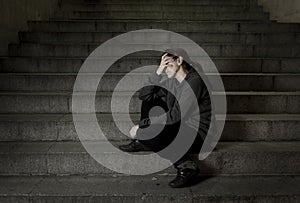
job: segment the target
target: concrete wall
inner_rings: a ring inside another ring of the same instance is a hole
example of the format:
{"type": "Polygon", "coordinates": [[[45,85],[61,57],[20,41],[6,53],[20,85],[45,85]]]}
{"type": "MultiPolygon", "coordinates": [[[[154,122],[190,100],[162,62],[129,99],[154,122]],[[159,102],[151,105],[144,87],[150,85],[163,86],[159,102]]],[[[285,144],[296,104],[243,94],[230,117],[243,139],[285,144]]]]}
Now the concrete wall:
{"type": "Polygon", "coordinates": [[[280,22],[291,22],[300,23],[300,0],[258,0],[259,4],[263,6],[265,11],[269,12],[272,20],[276,20],[280,22]]]}
{"type": "Polygon", "coordinates": [[[53,13],[55,9],[58,5],[58,0],[0,0],[0,28],[1,26],[0,33],[0,55],[7,55],[7,47],[8,43],[14,42],[18,42],[18,31],[27,29],[27,20],[39,20],[48,19],[53,13]]]}

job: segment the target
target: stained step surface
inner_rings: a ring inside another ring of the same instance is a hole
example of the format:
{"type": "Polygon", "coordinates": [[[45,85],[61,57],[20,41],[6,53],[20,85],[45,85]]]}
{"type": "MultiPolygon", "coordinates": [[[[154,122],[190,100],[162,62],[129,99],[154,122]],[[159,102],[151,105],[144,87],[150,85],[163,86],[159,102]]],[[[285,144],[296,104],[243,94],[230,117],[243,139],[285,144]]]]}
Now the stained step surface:
{"type": "MultiPolygon", "coordinates": [[[[1,92],[0,96],[1,100],[0,112],[3,113],[72,113],[72,97],[74,97],[76,104],[80,104],[84,107],[73,112],[80,113],[90,113],[92,108],[90,106],[94,98],[93,94],[87,92],[71,94],[73,92],[1,92]]],[[[227,102],[227,113],[265,113],[284,114],[288,113],[292,114],[296,114],[300,113],[299,100],[300,92],[233,92],[224,94],[224,93],[216,92],[211,96],[216,99],[226,96],[227,102]]],[[[116,100],[114,112],[119,113],[126,113],[126,109],[124,107],[128,99],[130,99],[129,107],[129,111],[133,113],[136,112],[140,112],[141,100],[131,92],[117,92],[115,98],[116,100]]],[[[96,112],[103,113],[112,112],[111,108],[112,92],[98,92],[96,96],[95,107],[96,112]]],[[[216,113],[220,113],[218,110],[216,113]]]]}
{"type": "MultiPolygon", "coordinates": [[[[226,92],[234,91],[300,91],[300,73],[283,74],[257,73],[208,73],[204,76],[214,82],[218,77],[221,77],[226,92]]],[[[75,81],[78,76],[78,73],[0,73],[0,90],[5,91],[73,91],[75,81]]],[[[117,91],[133,91],[137,87],[141,87],[147,79],[151,73],[155,72],[154,68],[147,73],[132,73],[128,76],[123,73],[106,73],[104,74],[99,72],[91,73],[83,73],[79,75],[81,78],[86,80],[86,84],[77,89],[79,91],[91,91],[91,81],[96,81],[102,74],[103,76],[98,86],[98,91],[114,91],[120,80],[124,80],[123,82],[131,84],[124,87],[120,86],[117,91]]],[[[213,91],[219,91],[223,89],[212,88],[213,91]]],[[[101,70],[98,66],[95,71],[101,70]]]]}
{"type": "MultiPolygon", "coordinates": [[[[51,174],[62,175],[81,174],[79,175],[102,174],[111,174],[115,172],[104,167],[93,159],[86,151],[80,142],[1,142],[0,153],[0,169],[0,174],[5,175],[19,175],[23,174],[40,175],[49,175],[51,174]]],[[[198,162],[202,174],[234,174],[245,175],[249,174],[256,175],[266,175],[283,174],[299,175],[300,154],[300,142],[295,141],[293,142],[218,142],[217,147],[205,160],[198,162]]],[[[117,163],[119,167],[125,167],[129,160],[124,160],[124,157],[112,151],[111,147],[102,142],[92,141],[93,146],[92,152],[105,159],[112,159],[117,163]]],[[[110,142],[115,146],[122,144],[126,144],[129,142],[110,142]]],[[[174,173],[174,168],[170,167],[163,172],[174,173]]],[[[139,152],[136,154],[148,154],[152,152],[139,152]]],[[[133,159],[133,163],[137,164],[133,159]]]]}
{"type": "Polygon", "coordinates": [[[77,20],[78,19],[82,20],[99,19],[125,20],[189,20],[193,19],[193,21],[212,21],[216,20],[223,21],[235,20],[248,21],[269,21],[269,14],[262,12],[219,12],[221,13],[215,12],[195,12],[173,11],[170,10],[165,12],[161,11],[93,11],[95,12],[88,11],[84,11],[62,12],[57,14],[53,19],[73,19],[77,20]]]}
{"type": "MultiPolygon", "coordinates": [[[[224,129],[220,140],[225,141],[287,141],[300,140],[300,114],[227,114],[224,129]]],[[[72,114],[39,114],[0,114],[0,123],[1,141],[77,141],[79,139],[74,126],[72,114]]],[[[97,117],[99,125],[109,140],[128,140],[129,131],[132,125],[131,122],[137,123],[140,116],[137,114],[131,114],[132,121],[128,121],[123,114],[115,115],[117,119],[113,119],[111,114],[97,114],[97,117]],[[116,121],[124,129],[126,134],[123,134],[116,125],[116,121]]],[[[81,115],[79,120],[83,123],[90,120],[88,116],[81,115]]],[[[224,121],[225,117],[221,115],[216,115],[216,121],[224,121]]]]}
{"type": "Polygon", "coordinates": [[[162,202],[205,202],[228,201],[254,201],[259,203],[290,202],[298,202],[300,199],[300,195],[299,191],[300,183],[299,177],[290,176],[278,177],[243,176],[217,177],[201,177],[197,178],[194,184],[188,188],[176,189],[176,192],[167,185],[175,176],[161,175],[150,175],[145,177],[135,176],[103,176],[89,177],[79,176],[57,177],[1,177],[0,180],[3,184],[0,188],[0,201],[5,202],[72,202],[76,201],[81,202],[103,202],[107,203],[124,201],[127,202],[147,202],[151,203],[162,202]]]}
{"type": "Polygon", "coordinates": [[[29,31],[47,31],[64,32],[62,31],[75,32],[106,31],[115,32],[125,32],[142,29],[160,29],[172,31],[177,32],[186,32],[187,30],[190,32],[241,32],[264,33],[278,33],[300,32],[300,25],[296,24],[288,23],[255,22],[239,21],[236,22],[232,21],[228,22],[220,21],[214,21],[209,22],[201,21],[198,22],[194,21],[180,21],[176,20],[168,21],[152,20],[150,21],[136,20],[70,20],[54,20],[50,21],[29,21],[29,31]]]}
{"type": "MultiPolygon", "coordinates": [[[[300,33],[277,33],[273,34],[269,33],[229,33],[211,33],[181,32],[177,34],[185,36],[199,44],[204,43],[229,43],[254,44],[300,44],[300,33]]],[[[122,34],[122,32],[89,32],[91,33],[83,32],[22,32],[19,33],[21,41],[27,42],[50,43],[102,43],[118,35],[122,34]]]]}
{"type": "MultiPolygon", "coordinates": [[[[300,73],[300,59],[296,58],[221,58],[211,57],[214,63],[220,73],[291,73],[300,73]]],[[[54,73],[75,73],[79,71],[86,58],[68,58],[46,57],[4,57],[0,59],[0,67],[3,72],[35,73],[37,72],[54,73]]],[[[120,73],[121,72],[128,72],[136,68],[146,65],[160,64],[159,57],[127,57],[117,60],[106,72],[120,73]]],[[[95,63],[99,63],[95,58],[95,63]]]]}
{"type": "MultiPolygon", "coordinates": [[[[135,4],[127,4],[121,3],[117,4],[107,3],[96,4],[88,3],[76,3],[63,3],[61,6],[61,11],[162,11],[166,12],[167,11],[174,11],[178,10],[178,5],[169,4],[166,2],[162,2],[159,4],[141,4],[143,3],[135,4]]],[[[224,5],[220,6],[216,5],[198,5],[203,2],[198,1],[198,4],[188,3],[190,4],[180,4],[180,12],[191,12],[189,11],[197,12],[213,12],[217,10],[219,12],[242,12],[240,11],[249,12],[254,11],[259,12],[263,12],[263,8],[261,6],[253,5],[224,5]]]]}
{"type": "MultiPolygon", "coordinates": [[[[285,57],[289,58],[300,57],[300,53],[298,52],[300,45],[251,45],[229,44],[203,44],[199,46],[201,46],[206,53],[206,54],[197,53],[197,55],[190,55],[191,58],[196,56],[201,57],[207,57],[208,54],[211,57],[285,57]]],[[[100,44],[50,44],[28,43],[24,43],[20,44],[11,44],[9,47],[9,56],[29,56],[52,57],[88,57],[94,50],[100,46],[100,44]]],[[[126,44],[126,48],[130,50],[134,47],[143,50],[151,49],[155,48],[166,49],[170,47],[170,45],[166,43],[164,38],[162,41],[153,40],[153,44],[150,45],[145,43],[143,44],[126,44]]],[[[125,45],[124,44],[120,44],[113,47],[108,47],[107,52],[102,54],[103,57],[112,57],[119,56],[117,50],[124,49],[125,45]]],[[[180,47],[183,46],[184,42],[180,42],[172,45],[180,47]]],[[[150,52],[143,55],[146,56],[151,56],[150,52]]]]}

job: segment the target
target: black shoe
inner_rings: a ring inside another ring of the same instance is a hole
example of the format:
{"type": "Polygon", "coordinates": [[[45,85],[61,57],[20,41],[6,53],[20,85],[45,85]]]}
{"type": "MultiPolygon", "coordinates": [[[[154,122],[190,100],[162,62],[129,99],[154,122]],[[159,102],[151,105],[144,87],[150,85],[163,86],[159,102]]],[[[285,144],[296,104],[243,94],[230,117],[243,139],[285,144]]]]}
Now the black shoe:
{"type": "Polygon", "coordinates": [[[151,151],[151,150],[142,144],[137,140],[133,140],[132,142],[126,145],[123,145],[119,146],[119,149],[126,152],[132,152],[147,151],[151,151]]]}
{"type": "Polygon", "coordinates": [[[169,186],[173,188],[178,188],[183,187],[187,185],[198,175],[199,171],[199,169],[183,168],[178,170],[176,178],[170,182],[169,181],[169,186]]]}

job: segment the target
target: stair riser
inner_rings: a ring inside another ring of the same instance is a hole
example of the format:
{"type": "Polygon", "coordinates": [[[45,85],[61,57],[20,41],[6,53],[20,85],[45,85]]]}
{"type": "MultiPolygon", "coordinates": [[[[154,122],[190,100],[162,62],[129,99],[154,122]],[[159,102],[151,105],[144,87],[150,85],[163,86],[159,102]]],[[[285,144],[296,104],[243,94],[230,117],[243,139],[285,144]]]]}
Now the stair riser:
{"type": "MultiPolygon", "coordinates": [[[[274,73],[300,73],[300,60],[296,59],[228,59],[212,58],[219,72],[228,73],[233,72],[244,73],[242,72],[249,73],[271,72],[274,73]]],[[[44,58],[12,58],[10,59],[0,59],[0,66],[2,72],[27,72],[32,73],[39,72],[62,73],[71,73],[78,72],[81,66],[85,59],[62,59],[54,58],[50,59],[44,58]]],[[[116,62],[115,64],[110,67],[109,72],[128,72],[136,68],[140,67],[144,65],[159,64],[160,60],[157,58],[144,58],[146,57],[132,58],[124,57],[116,62]]]]}
{"type": "MultiPolygon", "coordinates": [[[[244,34],[218,33],[196,33],[179,33],[189,38],[195,42],[199,44],[204,43],[231,43],[254,44],[300,44],[300,34],[244,34]]],[[[20,35],[20,40],[24,42],[47,43],[102,43],[122,33],[109,33],[105,32],[101,33],[62,33],[58,32],[54,33],[39,33],[21,32],[20,35]]]]}
{"type": "Polygon", "coordinates": [[[245,33],[243,32],[262,33],[271,33],[294,32],[300,32],[300,26],[296,24],[282,24],[260,23],[248,23],[242,22],[238,23],[230,22],[167,22],[130,22],[98,21],[57,21],[43,22],[35,21],[33,22],[29,22],[29,27],[31,31],[48,31],[61,32],[65,31],[70,32],[88,32],[95,31],[118,32],[125,32],[142,29],[162,29],[177,32],[186,32],[187,30],[190,32],[238,32],[245,33]]]}
{"type": "MultiPolygon", "coordinates": [[[[188,5],[187,2],[182,1],[178,0],[168,0],[163,2],[158,0],[155,0],[150,2],[146,0],[132,0],[124,2],[125,1],[119,0],[109,0],[101,1],[101,4],[99,4],[99,1],[92,1],[72,0],[63,0],[62,3],[70,4],[71,3],[79,3],[83,5],[87,5],[92,4],[92,5],[111,4],[121,4],[128,5],[136,4],[147,5],[151,5],[155,4],[157,5],[161,4],[180,5],[188,5]]],[[[219,1],[211,0],[204,0],[200,1],[194,0],[189,0],[188,2],[189,4],[198,5],[219,5],[217,6],[226,5],[257,5],[257,0],[242,0],[238,1],[234,0],[228,0],[223,2],[219,1]]]]}
{"type": "MultiPolygon", "coordinates": [[[[104,167],[97,162],[80,147],[76,151],[68,153],[57,152],[31,153],[14,153],[12,152],[8,154],[5,153],[0,155],[0,164],[1,162],[0,174],[11,175],[23,174],[32,175],[48,175],[53,174],[57,175],[72,174],[80,175],[97,174],[110,174],[116,173],[104,167]]],[[[204,161],[200,163],[201,174],[235,174],[244,175],[251,174],[255,175],[282,174],[299,174],[299,166],[300,156],[299,152],[286,151],[282,152],[267,151],[259,152],[238,152],[221,152],[215,151],[204,161]]],[[[161,172],[174,173],[174,169],[170,167],[161,172]]],[[[120,159],[119,164],[123,161],[123,157],[115,157],[116,160],[120,159]]],[[[107,154],[103,154],[103,156],[109,158],[107,154]]]]}
{"type": "MultiPolygon", "coordinates": [[[[300,91],[300,75],[296,75],[221,75],[222,80],[226,91],[300,91]]],[[[76,75],[50,75],[46,76],[38,75],[7,75],[0,75],[0,90],[7,91],[73,91],[76,75]]],[[[115,87],[124,76],[123,74],[117,75],[107,74],[102,78],[98,87],[98,91],[114,91],[115,87]]],[[[136,75],[137,74],[127,77],[126,81],[130,81],[131,86],[120,86],[118,91],[133,91],[135,87],[139,87],[147,80],[148,76],[147,74],[142,74],[136,75]]],[[[91,91],[90,81],[97,81],[97,76],[84,76],[86,79],[86,85],[81,87],[79,91],[91,91]]],[[[207,77],[215,81],[217,76],[211,75],[207,77]]],[[[213,89],[213,91],[223,91],[219,89],[213,89]]]]}
{"type": "MultiPolygon", "coordinates": [[[[265,120],[252,120],[227,120],[220,140],[221,141],[283,141],[296,140],[300,141],[300,120],[275,120],[271,121],[265,120]]],[[[54,121],[1,121],[0,123],[1,141],[79,141],[71,116],[68,121],[64,121],[65,119],[54,121]]],[[[99,117],[100,126],[105,136],[110,140],[128,140],[128,138],[118,130],[113,120],[106,119],[102,119],[99,117]]],[[[131,125],[129,122],[118,120],[119,125],[120,125],[129,132],[131,125]]],[[[133,121],[137,123],[137,120],[133,121]]]]}
{"type": "Polygon", "coordinates": [[[261,20],[266,21],[269,19],[269,15],[264,13],[214,13],[216,12],[208,13],[201,13],[203,12],[191,13],[193,12],[188,13],[180,12],[181,13],[163,12],[148,12],[126,11],[117,11],[113,12],[84,12],[62,13],[57,13],[54,19],[120,19],[125,20],[123,19],[130,20],[136,19],[141,20],[141,19],[162,20],[203,20],[207,21],[220,20],[261,20]]]}
{"type": "MultiPolygon", "coordinates": [[[[300,95],[278,96],[248,96],[250,95],[242,96],[227,96],[227,113],[286,113],[295,114],[300,113],[299,99],[300,95]]],[[[1,100],[0,112],[3,113],[71,113],[72,103],[72,98],[69,96],[55,96],[52,95],[48,96],[0,96],[1,100]]],[[[96,99],[96,112],[102,112],[100,113],[110,112],[111,96],[98,96],[96,99]]],[[[133,97],[129,107],[130,112],[140,112],[140,107],[141,101],[137,97],[133,97]]],[[[90,98],[87,96],[79,96],[78,100],[83,103],[85,103],[85,109],[80,109],[80,113],[87,113],[91,108],[88,107],[90,98]]],[[[125,100],[128,97],[118,97],[117,99],[118,103],[117,113],[124,112],[125,100]]]]}
{"type": "Polygon", "coordinates": [[[214,11],[223,12],[263,12],[263,8],[255,5],[248,6],[230,5],[225,6],[223,5],[219,6],[213,5],[201,5],[193,4],[195,5],[187,4],[181,5],[179,10],[178,5],[162,4],[102,4],[76,4],[65,4],[61,6],[62,11],[80,11],[91,12],[98,11],[96,12],[105,11],[135,11],[156,12],[160,11],[165,12],[175,11],[186,12],[216,12],[214,11]]]}
{"type": "MultiPolygon", "coordinates": [[[[214,57],[290,57],[288,58],[296,57],[300,57],[299,46],[295,45],[282,46],[278,45],[277,46],[273,45],[272,46],[258,45],[254,46],[248,45],[202,45],[202,48],[206,51],[209,56],[214,57]]],[[[28,44],[23,44],[19,45],[9,45],[9,56],[36,56],[43,57],[41,56],[62,57],[87,57],[92,51],[99,46],[93,45],[50,45],[28,44]]],[[[104,53],[105,56],[116,56],[116,50],[122,47],[114,47],[116,48],[107,49],[107,53],[104,53]]],[[[161,48],[165,49],[168,46],[161,44],[161,48]]],[[[176,46],[181,47],[181,44],[176,44],[176,46]]],[[[142,45],[133,45],[136,46],[144,46],[142,45]]],[[[128,49],[130,48],[128,45],[128,49]]]]}

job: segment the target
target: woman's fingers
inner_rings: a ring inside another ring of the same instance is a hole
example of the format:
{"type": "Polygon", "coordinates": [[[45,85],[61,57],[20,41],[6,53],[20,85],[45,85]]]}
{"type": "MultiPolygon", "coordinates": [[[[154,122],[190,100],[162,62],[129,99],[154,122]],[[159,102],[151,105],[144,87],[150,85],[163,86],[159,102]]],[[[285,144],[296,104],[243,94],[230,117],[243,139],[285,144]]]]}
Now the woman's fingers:
{"type": "Polygon", "coordinates": [[[165,57],[163,60],[163,62],[170,62],[168,61],[172,58],[170,57],[165,57]]]}
{"type": "Polygon", "coordinates": [[[166,53],[162,56],[162,60],[165,58],[168,53],[166,53]]]}
{"type": "Polygon", "coordinates": [[[167,55],[167,53],[162,56],[161,64],[163,65],[167,65],[168,62],[169,64],[170,57],[165,56],[167,55]]]}

